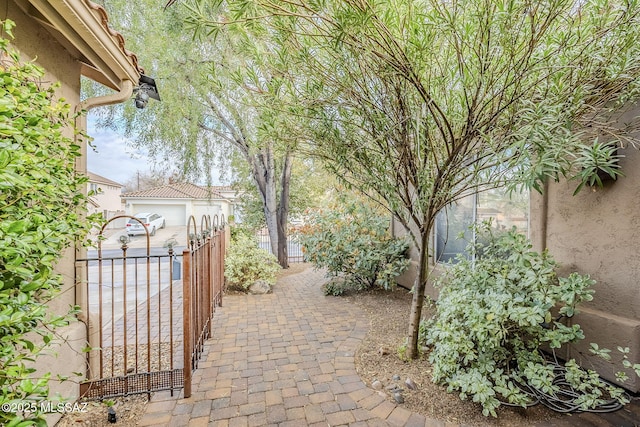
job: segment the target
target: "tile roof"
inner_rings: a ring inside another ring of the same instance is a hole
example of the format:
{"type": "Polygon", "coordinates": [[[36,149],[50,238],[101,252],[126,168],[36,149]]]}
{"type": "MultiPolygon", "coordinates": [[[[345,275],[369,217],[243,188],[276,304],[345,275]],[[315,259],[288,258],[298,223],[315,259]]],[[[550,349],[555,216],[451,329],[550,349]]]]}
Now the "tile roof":
{"type": "Polygon", "coordinates": [[[182,183],[178,184],[171,184],[146,190],[126,193],[121,195],[122,198],[154,198],[177,199],[220,199],[224,198],[215,190],[189,183],[182,183]]]}
{"type": "Polygon", "coordinates": [[[95,3],[91,0],[84,0],[85,4],[98,15],[99,18],[103,27],[111,37],[115,40],[119,47],[139,73],[145,74],[145,70],[138,64],[138,58],[136,54],[126,49],[125,44],[125,40],[121,33],[112,29],[109,25],[109,20],[107,12],[102,5],[95,3]]]}
{"type": "Polygon", "coordinates": [[[99,175],[89,171],[87,173],[90,182],[92,182],[101,183],[118,187],[122,187],[122,184],[99,175]]]}

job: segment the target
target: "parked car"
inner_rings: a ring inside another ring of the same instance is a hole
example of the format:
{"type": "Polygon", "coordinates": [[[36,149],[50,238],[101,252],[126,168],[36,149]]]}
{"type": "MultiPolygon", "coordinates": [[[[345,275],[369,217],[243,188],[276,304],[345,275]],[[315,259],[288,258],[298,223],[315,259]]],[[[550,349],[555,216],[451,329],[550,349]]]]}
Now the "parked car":
{"type": "Polygon", "coordinates": [[[150,235],[154,236],[157,229],[161,229],[165,227],[165,218],[159,214],[151,213],[139,213],[134,216],[140,220],[144,224],[144,228],[139,222],[134,219],[129,219],[126,225],[127,234],[131,236],[139,234],[145,234],[145,226],[148,230],[150,235]]]}

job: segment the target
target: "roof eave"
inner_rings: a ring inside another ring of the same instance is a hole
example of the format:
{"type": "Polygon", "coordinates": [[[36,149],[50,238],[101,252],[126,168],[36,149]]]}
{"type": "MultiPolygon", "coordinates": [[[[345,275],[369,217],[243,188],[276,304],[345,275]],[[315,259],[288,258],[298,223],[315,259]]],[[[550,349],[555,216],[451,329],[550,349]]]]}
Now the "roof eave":
{"type": "Polygon", "coordinates": [[[216,200],[224,201],[228,201],[228,199],[221,197],[213,197],[209,198],[205,197],[173,197],[151,196],[129,196],[125,194],[121,194],[120,196],[122,199],[133,200],[150,200],[157,199],[166,200],[189,201],[218,201],[216,200]]]}
{"type": "Polygon", "coordinates": [[[124,39],[121,34],[109,28],[107,15],[102,7],[88,0],[27,0],[38,12],[46,21],[48,29],[57,31],[59,36],[72,45],[83,56],[82,74],[115,90],[121,89],[121,82],[127,80],[137,83],[143,70],[138,66],[136,56],[124,48],[124,39]]]}

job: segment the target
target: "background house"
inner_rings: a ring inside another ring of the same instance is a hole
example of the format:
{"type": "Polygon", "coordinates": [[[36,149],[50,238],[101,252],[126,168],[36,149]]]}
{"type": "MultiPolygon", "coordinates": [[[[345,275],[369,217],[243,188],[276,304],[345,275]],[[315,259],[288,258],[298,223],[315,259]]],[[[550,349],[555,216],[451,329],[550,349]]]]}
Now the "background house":
{"type": "Polygon", "coordinates": [[[185,226],[191,214],[198,219],[205,215],[223,217],[227,219],[233,214],[236,195],[227,187],[220,187],[228,196],[224,196],[214,187],[204,187],[188,183],[171,184],[141,191],[125,193],[121,196],[125,206],[126,213],[132,215],[142,212],[149,212],[161,214],[165,217],[167,226],[185,226]]]}
{"type": "MultiPolygon", "coordinates": [[[[77,111],[122,102],[129,100],[142,72],[138,65],[136,56],[125,49],[123,37],[108,26],[108,16],[102,7],[88,0],[0,0],[0,8],[3,12],[3,19],[10,19],[16,23],[12,45],[20,54],[23,61],[33,61],[47,71],[42,82],[60,82],[61,86],[57,90],[57,96],[64,99],[77,111]],[[81,100],[80,94],[81,77],[85,76],[110,88],[115,92],[106,96],[81,100]]],[[[51,391],[71,400],[78,396],[79,389],[76,381],[56,382],[57,375],[75,377],[74,372],[85,372],[86,360],[83,350],[87,342],[86,326],[80,321],[56,331],[62,339],[53,349],[54,354],[40,358],[36,361],[37,375],[52,371],[51,391]]],[[[76,250],[72,244],[58,265],[58,269],[65,281],[61,294],[48,304],[51,313],[67,313],[70,307],[85,301],[79,287],[75,287],[75,260],[84,256],[83,249],[76,250]]],[[[78,141],[85,154],[77,160],[76,169],[80,174],[86,174],[86,144],[78,141]]],[[[86,117],[79,117],[76,126],[86,131],[86,117]]],[[[67,137],[74,138],[74,132],[71,128],[66,130],[67,137]]],[[[83,320],[84,313],[78,317],[83,320]]]]}
{"type": "MultiPolygon", "coordinates": [[[[118,215],[123,215],[125,212],[123,202],[121,198],[122,188],[122,184],[101,176],[92,172],[87,172],[89,180],[87,184],[87,190],[93,193],[89,199],[88,214],[100,213],[106,221],[118,215]]],[[[109,224],[110,228],[124,227],[125,222],[124,218],[122,221],[114,221],[109,224]]]]}

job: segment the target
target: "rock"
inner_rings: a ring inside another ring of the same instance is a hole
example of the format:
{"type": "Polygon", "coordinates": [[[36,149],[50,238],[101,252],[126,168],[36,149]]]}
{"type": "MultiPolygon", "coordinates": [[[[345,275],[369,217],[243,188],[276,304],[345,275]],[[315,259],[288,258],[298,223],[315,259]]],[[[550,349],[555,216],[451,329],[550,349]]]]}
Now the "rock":
{"type": "Polygon", "coordinates": [[[404,403],[404,399],[401,393],[398,392],[393,394],[393,397],[396,403],[400,404],[404,403]]]}
{"type": "Polygon", "coordinates": [[[267,294],[272,292],[271,285],[267,282],[263,280],[258,280],[252,284],[248,289],[247,292],[254,295],[267,294]]]}
{"type": "Polygon", "coordinates": [[[405,382],[405,386],[406,385],[408,389],[412,390],[416,390],[417,389],[417,385],[415,383],[411,378],[407,378],[405,382]]]}
{"type": "Polygon", "coordinates": [[[399,381],[401,379],[400,375],[396,374],[391,378],[395,381],[399,381]]]}
{"type": "Polygon", "coordinates": [[[383,388],[383,384],[378,380],[374,380],[371,385],[373,389],[377,390],[381,390],[383,388]]]}
{"type": "Polygon", "coordinates": [[[382,356],[384,356],[390,354],[390,350],[389,349],[384,347],[380,347],[378,351],[378,354],[382,356]]]}

